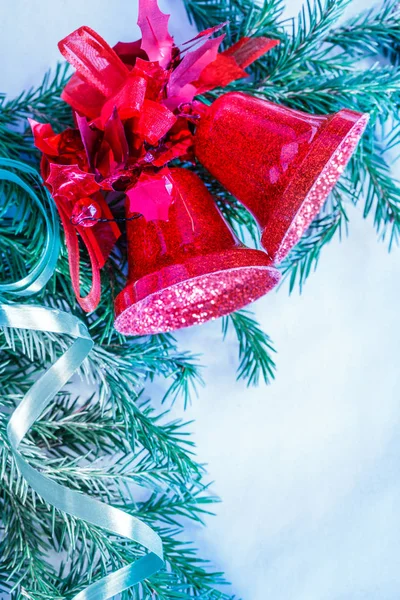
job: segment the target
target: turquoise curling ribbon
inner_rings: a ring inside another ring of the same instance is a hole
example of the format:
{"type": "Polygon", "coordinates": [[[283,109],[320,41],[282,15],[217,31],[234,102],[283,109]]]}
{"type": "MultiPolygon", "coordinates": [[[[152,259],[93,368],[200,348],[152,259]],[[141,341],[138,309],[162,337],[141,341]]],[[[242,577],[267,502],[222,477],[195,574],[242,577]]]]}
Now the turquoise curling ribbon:
{"type": "MultiPolygon", "coordinates": [[[[66,352],[34,383],[10,418],[7,430],[10,445],[20,472],[28,483],[47,503],[68,514],[136,542],[148,550],[148,554],[92,584],[75,596],[74,600],[106,600],[147,578],[164,566],[161,539],[147,524],[119,509],[58,484],[32,467],[24,458],[19,449],[22,440],[53,398],[64,386],[90,353],[93,343],[87,328],[80,320],[68,313],[39,306],[3,302],[0,306],[0,327],[22,328],[71,336],[75,340],[66,352]]],[[[48,226],[44,252],[36,265],[28,276],[15,283],[0,286],[0,295],[22,296],[36,293],[44,287],[54,270],[59,248],[58,227],[54,227],[52,199],[48,197],[50,217],[46,213],[46,207],[31,188],[14,173],[1,168],[5,167],[31,174],[33,169],[20,163],[0,158],[0,178],[20,185],[37,204],[48,226]]]]}
{"type": "Polygon", "coordinates": [[[44,186],[40,176],[33,168],[18,161],[0,157],[0,180],[12,182],[23,189],[33,202],[34,208],[38,210],[43,218],[46,226],[44,249],[40,259],[30,273],[25,277],[15,282],[0,285],[0,294],[11,294],[15,296],[28,296],[39,292],[46,284],[54,272],[59,253],[60,242],[58,220],[55,204],[44,186]],[[27,178],[32,179],[39,191],[39,196],[32,187],[14,171],[20,172],[27,178]]]}

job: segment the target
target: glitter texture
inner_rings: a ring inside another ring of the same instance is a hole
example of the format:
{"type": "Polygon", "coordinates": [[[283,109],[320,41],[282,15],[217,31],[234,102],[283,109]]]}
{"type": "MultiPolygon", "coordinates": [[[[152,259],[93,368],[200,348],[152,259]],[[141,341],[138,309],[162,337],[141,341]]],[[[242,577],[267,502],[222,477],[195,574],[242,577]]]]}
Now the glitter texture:
{"type": "Polygon", "coordinates": [[[198,159],[219,182],[251,211],[262,230],[262,244],[273,261],[282,259],[303,234],[319,211],[352,154],[368,121],[368,116],[345,109],[334,115],[317,116],[293,110],[238,92],[232,92],[217,99],[202,118],[195,135],[195,153],[198,159]]]}
{"type": "MultiPolygon", "coordinates": [[[[312,180],[316,173],[320,173],[302,202],[296,215],[295,210],[299,197],[302,198],[302,186],[294,183],[285,191],[284,202],[286,207],[293,207],[294,217],[288,230],[282,240],[282,229],[278,226],[282,221],[280,211],[275,211],[262,234],[262,243],[269,254],[273,254],[275,261],[281,261],[299,241],[321,209],[327,197],[343,172],[353,153],[368,122],[368,115],[360,115],[354,125],[327,162],[326,157],[332,149],[331,142],[330,130],[338,127],[337,121],[350,111],[342,111],[334,116],[318,140],[318,145],[312,150],[299,168],[299,177],[304,179],[306,187],[312,180]]],[[[354,113],[349,115],[352,119],[354,113]]]]}
{"type": "MultiPolygon", "coordinates": [[[[127,335],[142,335],[173,330],[201,323],[227,314],[255,300],[273,288],[279,282],[279,275],[265,252],[246,248],[236,237],[223,218],[212,197],[203,183],[193,172],[185,169],[170,169],[176,192],[170,208],[168,221],[146,221],[143,217],[127,223],[129,273],[127,287],[116,297],[116,329],[127,335]]],[[[131,214],[127,203],[127,218],[131,214]]]]}
{"type": "Polygon", "coordinates": [[[244,267],[242,268],[225,270],[181,282],[163,290],[149,295],[145,299],[131,305],[120,314],[115,323],[116,329],[122,333],[130,335],[143,335],[169,331],[202,323],[228,314],[248,304],[268,292],[279,280],[278,272],[270,267],[244,267]]]}

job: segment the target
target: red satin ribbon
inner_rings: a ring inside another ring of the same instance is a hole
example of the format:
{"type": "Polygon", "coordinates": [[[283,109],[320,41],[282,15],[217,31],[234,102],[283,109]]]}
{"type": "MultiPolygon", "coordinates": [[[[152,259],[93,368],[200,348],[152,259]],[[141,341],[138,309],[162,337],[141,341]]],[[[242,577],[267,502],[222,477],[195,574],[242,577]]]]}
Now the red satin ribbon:
{"type": "MultiPolygon", "coordinates": [[[[94,310],[100,301],[100,276],[99,271],[104,265],[120,235],[120,231],[116,223],[112,221],[113,216],[100,191],[100,185],[96,182],[94,174],[81,169],[88,168],[87,159],[82,141],[78,130],[68,129],[59,134],[55,134],[50,124],[42,124],[30,120],[36,146],[43,152],[41,172],[46,184],[51,190],[65,231],[70,272],[74,291],[81,307],[88,312],[94,310]],[[87,197],[91,198],[99,205],[102,217],[111,221],[97,223],[90,228],[72,225],[71,219],[76,202],[87,197]],[[90,292],[85,298],[80,295],[79,271],[79,248],[78,233],[81,237],[89,254],[92,271],[92,284],[90,292]]],[[[119,147],[116,141],[108,139],[112,144],[116,161],[119,157],[117,150],[123,155],[124,149],[119,147]]],[[[110,134],[115,133],[115,126],[110,134]]],[[[125,153],[129,152],[126,147],[125,153]]]]}
{"type": "MultiPolygon", "coordinates": [[[[65,233],[66,242],[68,253],[69,267],[72,285],[76,298],[83,310],[90,313],[99,305],[101,294],[100,270],[104,265],[112,248],[120,235],[120,230],[115,222],[98,223],[91,228],[73,225],[71,221],[73,206],[69,200],[58,196],[55,199],[65,233]],[[80,287],[80,253],[78,235],[79,233],[89,255],[92,273],[92,282],[90,292],[85,296],[81,296],[80,287]]],[[[91,197],[99,204],[104,218],[109,219],[113,218],[112,214],[100,192],[91,197]]]]}
{"type": "Polygon", "coordinates": [[[96,126],[103,129],[115,107],[121,119],[135,118],[138,129],[136,133],[151,143],[155,143],[164,136],[177,120],[171,111],[157,102],[159,93],[165,81],[165,71],[156,63],[137,59],[134,67],[130,71],[112,48],[95,32],[86,26],[82,26],[59,42],[59,48],[64,57],[75,67],[77,73],[62,93],[62,98],[75,108],[90,118],[94,118],[93,101],[99,114],[93,121],[96,126]],[[90,85],[89,89],[82,84],[82,80],[90,85]],[[156,82],[159,89],[153,89],[156,82]]]}
{"type": "Polygon", "coordinates": [[[121,86],[125,83],[126,79],[129,74],[129,70],[120,59],[113,49],[94,31],[90,27],[83,26],[74,31],[58,43],[59,50],[69,63],[73,65],[82,78],[97,89],[106,97],[115,94],[121,86]]]}

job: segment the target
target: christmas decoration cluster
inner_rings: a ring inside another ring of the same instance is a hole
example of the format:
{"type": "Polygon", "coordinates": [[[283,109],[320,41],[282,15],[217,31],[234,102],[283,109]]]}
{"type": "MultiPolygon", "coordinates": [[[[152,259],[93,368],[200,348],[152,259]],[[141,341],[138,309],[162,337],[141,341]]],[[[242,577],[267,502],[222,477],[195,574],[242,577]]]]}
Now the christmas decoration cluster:
{"type": "Polygon", "coordinates": [[[113,49],[95,32],[84,25],[59,42],[60,53],[77,69],[61,95],[74,111],[76,127],[56,134],[50,125],[31,121],[36,146],[43,152],[42,176],[56,202],[66,234],[72,283],[77,299],[85,311],[93,311],[100,301],[100,271],[121,234],[112,207],[124,202],[128,248],[128,283],[115,300],[116,328],[120,333],[139,335],[171,331],[229,314],[265,294],[277,284],[280,277],[274,263],[283,259],[315,218],[351,156],[367,124],[369,116],[345,109],[328,116],[307,115],[240,92],[226,92],[209,106],[200,100],[209,91],[248,76],[244,69],[279,43],[266,37],[244,37],[223,52],[217,52],[225,35],[216,35],[226,24],[210,27],[178,48],[168,30],[168,17],[159,10],[156,0],[139,0],[139,24],[143,38],[131,43],[118,43],[113,49]],[[197,160],[251,212],[260,226],[264,251],[246,248],[231,231],[202,180],[184,166],[197,160]],[[86,297],[80,296],[78,233],[88,250],[93,274],[92,288],[86,297]]]}
{"type": "Polygon", "coordinates": [[[223,575],[188,543],[188,522],[198,526],[218,501],[211,492],[203,463],[195,455],[190,425],[168,413],[177,400],[186,408],[203,377],[197,355],[182,349],[170,331],[221,316],[222,336],[232,332],[238,339],[237,377],[249,385],[271,382],[275,375],[275,352],[272,341],[249,310],[236,310],[273,289],[281,276],[288,277],[290,289],[303,285],[315,267],[326,244],[347,225],[346,203],[363,204],[363,214],[392,245],[400,238],[400,186],[393,176],[385,151],[399,147],[399,89],[400,8],[394,0],[340,24],[349,0],[308,0],[297,18],[287,21],[282,0],[182,0],[190,19],[201,33],[178,48],[168,30],[168,17],[160,11],[155,0],[139,0],[140,40],[111,47],[89,27],[81,27],[60,42],[61,53],[74,68],[62,63],[36,87],[10,99],[0,93],[0,350],[0,594],[15,600],[104,599],[117,595],[137,600],[206,598],[232,600],[223,575]],[[160,377],[164,392],[162,411],[146,398],[146,383],[160,377]],[[135,495],[137,484],[147,489],[143,496],[135,495]],[[244,246],[242,239],[251,239],[257,249],[244,246]],[[86,386],[74,385],[83,376],[86,386]]]}

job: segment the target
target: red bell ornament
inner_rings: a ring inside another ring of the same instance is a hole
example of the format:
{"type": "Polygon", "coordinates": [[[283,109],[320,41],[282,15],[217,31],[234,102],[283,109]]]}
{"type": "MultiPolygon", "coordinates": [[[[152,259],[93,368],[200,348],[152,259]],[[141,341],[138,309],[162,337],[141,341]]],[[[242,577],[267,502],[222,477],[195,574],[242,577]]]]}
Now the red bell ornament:
{"type": "MultiPolygon", "coordinates": [[[[161,220],[146,221],[143,216],[127,222],[128,260],[129,265],[128,282],[125,288],[116,298],[116,330],[127,335],[143,335],[169,331],[197,324],[229,314],[264,295],[278,283],[280,276],[265,252],[246,247],[239,241],[229,227],[204,184],[196,174],[186,169],[175,168],[170,170],[170,176],[173,183],[173,201],[170,206],[167,221],[161,220]]],[[[133,216],[127,201],[127,218],[133,216]]]]}
{"type": "Polygon", "coordinates": [[[261,243],[273,261],[280,261],[300,239],[320,210],[325,200],[345,168],[368,122],[368,115],[345,109],[329,116],[318,116],[291,109],[238,92],[233,92],[221,96],[203,113],[195,135],[195,155],[203,166],[254,215],[262,231],[261,243]]]}

